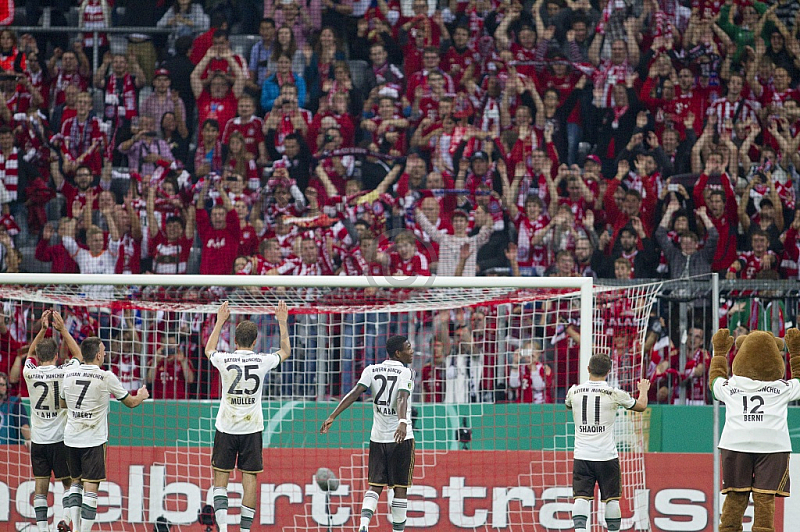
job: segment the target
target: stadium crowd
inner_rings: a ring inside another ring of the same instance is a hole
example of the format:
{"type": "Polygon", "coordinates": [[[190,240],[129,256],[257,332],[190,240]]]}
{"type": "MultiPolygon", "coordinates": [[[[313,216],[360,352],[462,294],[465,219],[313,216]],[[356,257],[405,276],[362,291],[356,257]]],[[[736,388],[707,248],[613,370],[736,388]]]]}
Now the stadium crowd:
{"type": "MultiPolygon", "coordinates": [[[[0,186],[0,268],[5,272],[291,275],[443,275],[590,276],[613,279],[681,278],[717,271],[729,279],[798,279],[800,212],[796,207],[800,136],[800,4],[794,1],[708,0],[467,0],[265,0],[137,0],[120,9],[111,0],[53,0],[52,20],[77,7],[78,24],[87,31],[112,25],[169,29],[169,34],[129,33],[122,44],[104,33],[17,35],[13,28],[0,31],[0,186]],[[231,43],[243,34],[258,35],[249,51],[234,48],[231,43]],[[98,70],[91,71],[94,51],[101,58],[98,70]]],[[[506,387],[539,390],[523,400],[552,401],[551,367],[540,360],[540,348],[519,342],[502,370],[506,387]]],[[[702,340],[685,368],[665,356],[652,362],[651,372],[670,383],[703,377],[708,355],[702,340]]],[[[197,371],[187,354],[162,346],[186,385],[177,396],[188,396],[197,371]]],[[[460,393],[474,400],[495,400],[494,375],[484,374],[460,393]]],[[[459,349],[454,325],[433,351],[459,349]]],[[[24,16],[38,24],[37,2],[29,1],[24,16]]],[[[702,384],[689,400],[708,401],[702,384]]],[[[424,373],[436,376],[439,353],[424,373]]],[[[152,381],[156,361],[139,378],[152,381]]],[[[433,383],[429,399],[440,400],[433,383]]]]}

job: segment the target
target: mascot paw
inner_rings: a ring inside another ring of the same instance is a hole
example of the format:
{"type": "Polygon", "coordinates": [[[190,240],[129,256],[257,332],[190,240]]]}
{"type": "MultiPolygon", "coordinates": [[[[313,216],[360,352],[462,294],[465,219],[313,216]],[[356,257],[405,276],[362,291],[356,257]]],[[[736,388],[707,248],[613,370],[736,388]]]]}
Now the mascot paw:
{"type": "MultiPolygon", "coordinates": [[[[713,335],[712,342],[714,350],[714,356],[727,356],[734,343],[734,340],[728,329],[724,328],[725,329],[720,329],[713,335]]],[[[798,345],[800,348],[800,331],[798,331],[798,345]]],[[[787,336],[788,338],[788,331],[787,336]]]]}
{"type": "Polygon", "coordinates": [[[800,331],[796,328],[792,328],[786,331],[784,339],[789,352],[792,356],[796,356],[800,355],[800,331]]]}

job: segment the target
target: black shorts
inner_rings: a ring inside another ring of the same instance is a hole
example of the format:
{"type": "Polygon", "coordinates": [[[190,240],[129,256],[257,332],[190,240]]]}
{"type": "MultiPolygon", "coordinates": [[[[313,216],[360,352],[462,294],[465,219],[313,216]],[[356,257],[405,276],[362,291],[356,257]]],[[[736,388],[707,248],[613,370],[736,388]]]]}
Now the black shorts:
{"type": "Polygon", "coordinates": [[[43,478],[50,479],[52,473],[56,480],[62,480],[70,477],[70,473],[68,465],[67,450],[62,440],[60,443],[43,444],[31,443],[30,455],[33,474],[35,478],[43,478]]]}
{"type": "Polygon", "coordinates": [[[415,439],[407,439],[400,443],[381,443],[370,441],[369,453],[368,482],[371,486],[408,487],[412,485],[415,460],[414,455],[415,439]]]}
{"type": "Polygon", "coordinates": [[[67,460],[70,476],[74,479],[80,479],[85,482],[100,482],[106,480],[106,469],[105,464],[106,444],[102,444],[94,447],[80,448],[71,447],[67,446],[67,460]]]}
{"type": "Polygon", "coordinates": [[[786,452],[778,453],[747,453],[721,449],[721,462],[723,482],[722,493],[733,492],[752,492],[773,494],[782,497],[788,497],[790,493],[789,470],[789,463],[790,453],[786,452]]]}
{"type": "Polygon", "coordinates": [[[215,434],[212,457],[212,467],[216,470],[231,472],[236,466],[241,472],[252,473],[259,473],[263,471],[262,444],[262,432],[247,434],[229,434],[216,430],[215,434]]]}
{"type": "Polygon", "coordinates": [[[599,485],[602,502],[619,499],[621,495],[621,479],[619,458],[606,461],[592,461],[575,459],[573,469],[573,498],[594,499],[595,483],[599,485]]]}

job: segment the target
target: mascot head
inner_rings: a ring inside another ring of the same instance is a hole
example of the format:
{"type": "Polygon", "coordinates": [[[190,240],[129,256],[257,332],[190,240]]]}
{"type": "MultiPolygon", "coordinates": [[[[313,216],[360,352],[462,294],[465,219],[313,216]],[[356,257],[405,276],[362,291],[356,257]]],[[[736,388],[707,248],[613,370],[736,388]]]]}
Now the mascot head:
{"type": "Polygon", "coordinates": [[[786,369],[783,353],[786,344],[782,338],[776,338],[771,332],[759,331],[754,331],[746,335],[739,336],[736,340],[737,352],[732,365],[732,374],[760,381],[772,381],[784,378],[786,369]]]}

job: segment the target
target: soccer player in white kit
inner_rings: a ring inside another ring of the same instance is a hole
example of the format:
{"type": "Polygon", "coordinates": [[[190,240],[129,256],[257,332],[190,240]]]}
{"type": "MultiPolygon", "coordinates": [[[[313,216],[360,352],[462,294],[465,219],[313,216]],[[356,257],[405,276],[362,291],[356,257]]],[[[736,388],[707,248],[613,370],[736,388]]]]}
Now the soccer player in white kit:
{"type": "Polygon", "coordinates": [[[604,354],[595,354],[589,359],[589,380],[579,385],[573,385],[568,391],[565,402],[567,408],[572,410],[575,428],[573,476],[573,523],[576,532],[585,532],[594,494],[595,484],[599,485],[602,501],[605,505],[605,520],[609,532],[619,531],[621,526],[621,512],[619,502],[621,495],[621,480],[619,460],[614,437],[614,425],[618,408],[622,407],[637,412],[642,412],[647,408],[650,383],[646,378],[638,383],[639,397],[636,401],[625,391],[611,387],[606,380],[612,366],[611,358],[604,354]]]}
{"type": "Polygon", "coordinates": [[[399,532],[405,529],[407,510],[407,489],[412,483],[414,464],[414,439],[410,417],[410,399],[414,385],[414,372],[409,366],[413,359],[413,349],[405,336],[391,336],[386,343],[388,359],[379,364],[369,365],[363,372],[358,382],[323,423],[320,432],[326,434],[337,417],[357,400],[365,391],[370,390],[373,398],[373,423],[370,438],[368,481],[370,487],[364,496],[358,532],[366,532],[370,521],[375,512],[383,487],[387,486],[395,492],[391,507],[393,531],[399,532]]]}
{"type": "Polygon", "coordinates": [[[22,372],[30,394],[31,416],[31,463],[35,482],[34,507],[38,531],[48,532],[47,514],[48,510],[47,502],[51,472],[57,481],[61,481],[64,487],[62,502],[64,514],[58,525],[58,530],[66,530],[70,519],[70,491],[71,479],[67,462],[67,451],[63,441],[67,412],[61,405],[59,396],[65,374],[70,368],[78,366],[82,359],[79,346],[69,333],[59,313],[47,310],[41,315],[41,328],[29,346],[29,356],[22,372]],[[73,358],[61,366],[57,366],[58,347],[54,339],[44,337],[51,324],[61,335],[73,358]]]}
{"type": "Polygon", "coordinates": [[[257,474],[263,471],[262,440],[264,425],[262,406],[262,388],[266,374],[290,356],[291,350],[287,324],[288,308],[284,301],[280,301],[275,313],[280,333],[280,349],[273,353],[255,353],[253,349],[258,339],[258,327],[251,321],[245,320],[237,325],[234,338],[236,349],[232,354],[216,350],[222,328],[231,316],[227,300],[219,307],[215,325],[205,347],[205,354],[221,374],[222,396],[215,424],[215,435],[212,456],[212,466],[214,470],[213,498],[216,523],[220,532],[227,532],[228,484],[230,474],[236,466],[242,474],[243,491],[241,513],[240,530],[249,532],[254,518],[258,493],[257,474]]]}
{"type": "Polygon", "coordinates": [[[97,336],[84,339],[80,346],[83,363],[67,372],[64,378],[61,394],[61,405],[69,409],[64,434],[69,470],[72,481],[70,493],[73,498],[71,508],[73,532],[90,532],[95,521],[97,508],[97,493],[99,485],[106,477],[105,452],[108,439],[108,418],[110,394],[129,408],[135,408],[149,397],[148,389],[143,385],[134,396],[130,395],[113,372],[102,369],[105,359],[105,346],[97,336]]]}

